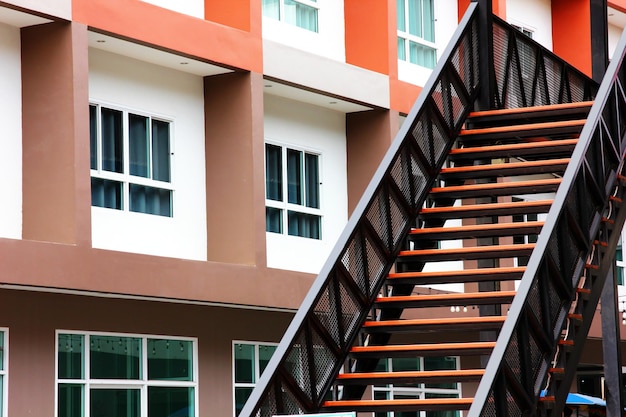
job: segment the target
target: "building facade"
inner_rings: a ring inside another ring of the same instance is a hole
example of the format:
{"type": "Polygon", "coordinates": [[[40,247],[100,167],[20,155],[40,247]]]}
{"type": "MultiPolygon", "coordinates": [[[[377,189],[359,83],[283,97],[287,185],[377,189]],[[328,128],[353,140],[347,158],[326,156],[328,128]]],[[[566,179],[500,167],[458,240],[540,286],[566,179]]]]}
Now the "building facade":
{"type": "MultiPolygon", "coordinates": [[[[137,416],[163,417],[236,416],[343,228],[379,162],[456,28],[470,0],[193,0],[182,2],[171,0],[10,0],[0,2],[0,106],[4,126],[0,159],[4,194],[0,220],[0,417],[33,415],[62,417],[137,416]]],[[[587,73],[591,71],[588,1],[556,0],[494,0],[494,12],[587,73]]],[[[626,0],[609,1],[609,51],[626,25],[626,0]]],[[[590,334],[586,379],[601,382],[600,327],[590,334]]],[[[381,367],[458,367],[455,358],[416,359],[409,363],[391,361],[381,367]]],[[[385,385],[371,395],[404,395],[399,389],[385,385]]],[[[439,387],[451,396],[473,387],[439,387]]],[[[410,394],[429,392],[427,387],[413,387],[410,394]]],[[[593,384],[582,381],[582,391],[593,384]]]]}

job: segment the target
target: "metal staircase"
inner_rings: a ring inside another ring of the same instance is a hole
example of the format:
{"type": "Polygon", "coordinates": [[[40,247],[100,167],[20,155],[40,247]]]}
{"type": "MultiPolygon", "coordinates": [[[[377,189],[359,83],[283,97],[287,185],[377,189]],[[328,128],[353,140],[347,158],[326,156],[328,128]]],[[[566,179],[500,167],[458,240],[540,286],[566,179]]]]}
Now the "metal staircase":
{"type": "Polygon", "coordinates": [[[375,175],[328,260],[313,285],[240,415],[246,417],[331,411],[398,412],[467,410],[468,416],[503,416],[557,415],[561,413],[602,290],[613,265],[613,257],[626,212],[621,205],[626,183],[621,170],[626,147],[626,67],[622,69],[626,38],[621,40],[601,87],[496,17],[492,17],[491,34],[485,37],[477,3],[472,3],[433,74],[375,175]],[[380,365],[399,358],[456,357],[458,366],[441,369],[385,369],[380,365]],[[384,387],[462,387],[462,395],[392,397],[384,387]],[[485,91],[494,110],[474,111],[476,99],[485,91]],[[479,51],[491,37],[492,56],[486,66],[479,51]],[[465,291],[455,292],[432,289],[435,284],[455,284],[465,291]]]}

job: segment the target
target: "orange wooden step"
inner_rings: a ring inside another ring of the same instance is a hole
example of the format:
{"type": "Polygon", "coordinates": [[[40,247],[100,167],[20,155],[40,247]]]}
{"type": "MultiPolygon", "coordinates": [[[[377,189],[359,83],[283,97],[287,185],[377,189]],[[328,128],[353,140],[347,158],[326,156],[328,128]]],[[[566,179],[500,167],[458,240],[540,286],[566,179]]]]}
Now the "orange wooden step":
{"type": "Polygon", "coordinates": [[[570,162],[570,158],[559,158],[546,160],[515,162],[510,162],[480,165],[461,166],[448,168],[442,168],[440,172],[440,177],[444,180],[451,178],[458,179],[469,179],[487,177],[499,177],[519,175],[560,172],[564,170],[570,162]]]}
{"type": "Polygon", "coordinates": [[[495,135],[503,133],[519,132],[539,130],[547,130],[572,127],[583,127],[587,119],[579,119],[577,120],[573,120],[550,122],[534,123],[524,124],[476,129],[461,129],[460,134],[461,137],[468,137],[482,135],[495,135]]]}
{"type": "Polygon", "coordinates": [[[491,216],[538,213],[547,212],[552,204],[553,200],[541,200],[533,201],[525,200],[516,202],[477,204],[470,204],[459,206],[447,206],[427,208],[423,208],[419,214],[422,218],[464,218],[476,216],[491,216]]]}
{"type": "Polygon", "coordinates": [[[516,280],[521,278],[526,269],[525,267],[500,267],[496,268],[484,268],[457,270],[422,272],[400,272],[390,273],[387,278],[387,283],[392,285],[397,284],[405,284],[424,285],[435,284],[492,281],[516,280]]]}
{"type": "Polygon", "coordinates": [[[518,194],[528,194],[552,192],[556,191],[562,180],[559,178],[546,179],[523,181],[497,182],[454,186],[436,187],[432,188],[429,195],[434,198],[453,198],[458,199],[485,196],[500,196],[518,194]]]}
{"type": "Polygon", "coordinates": [[[495,346],[496,342],[468,342],[464,343],[446,343],[424,344],[396,345],[372,346],[353,346],[350,351],[351,356],[359,358],[364,357],[388,358],[403,357],[426,356],[470,355],[476,355],[489,354],[495,346]]]}
{"type": "Polygon", "coordinates": [[[574,109],[589,108],[593,105],[593,101],[582,101],[580,102],[566,103],[535,106],[501,109],[486,110],[470,112],[468,118],[473,118],[489,116],[499,116],[515,114],[542,113],[567,109],[574,109]]]}
{"type": "Polygon", "coordinates": [[[464,370],[447,370],[423,371],[376,372],[350,373],[339,374],[335,380],[342,385],[351,384],[372,384],[409,383],[412,381],[417,381],[429,383],[437,383],[451,381],[455,382],[472,381],[478,381],[484,374],[484,369],[468,369],[464,370]]]}
{"type": "Polygon", "coordinates": [[[411,238],[420,239],[428,239],[437,240],[467,238],[472,238],[490,236],[510,236],[515,235],[538,234],[544,225],[544,221],[535,221],[531,222],[515,222],[487,224],[472,225],[453,227],[441,227],[414,229],[410,231],[411,238]]]}
{"type": "Polygon", "coordinates": [[[563,139],[559,140],[551,140],[536,142],[526,142],[485,146],[467,147],[452,149],[449,154],[451,160],[453,161],[474,158],[512,157],[532,155],[538,155],[559,152],[571,152],[577,143],[579,139],[563,139]]]}
{"type": "Polygon", "coordinates": [[[409,331],[413,332],[424,331],[444,331],[467,330],[499,329],[506,319],[506,316],[482,316],[480,317],[465,317],[443,318],[419,319],[408,319],[377,321],[367,321],[362,325],[363,330],[369,333],[384,333],[409,331]]]}
{"type": "Polygon", "coordinates": [[[376,308],[416,308],[438,306],[463,305],[494,304],[507,304],[511,302],[517,292],[513,291],[491,291],[489,292],[461,293],[431,294],[427,295],[392,296],[386,297],[378,297],[375,302],[376,308]]]}
{"type": "Polygon", "coordinates": [[[427,410],[431,411],[454,410],[468,410],[473,401],[473,398],[437,398],[435,399],[412,399],[390,400],[351,400],[325,401],[322,406],[322,410],[335,411],[383,412],[388,411],[404,411],[427,410]]]}
{"type": "Polygon", "coordinates": [[[421,261],[425,262],[430,261],[443,261],[469,259],[505,258],[509,257],[529,256],[536,244],[530,244],[518,244],[468,247],[457,248],[437,249],[407,250],[400,252],[398,261],[401,262],[421,261]]]}

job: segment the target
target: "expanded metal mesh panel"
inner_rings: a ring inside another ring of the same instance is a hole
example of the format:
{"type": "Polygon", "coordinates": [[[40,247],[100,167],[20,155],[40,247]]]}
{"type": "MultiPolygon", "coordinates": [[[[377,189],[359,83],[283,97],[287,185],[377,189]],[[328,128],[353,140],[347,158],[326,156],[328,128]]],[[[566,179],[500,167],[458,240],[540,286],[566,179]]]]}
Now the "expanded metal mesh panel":
{"type": "Polygon", "coordinates": [[[504,358],[506,366],[508,367],[511,372],[506,375],[512,375],[516,380],[517,384],[522,385],[521,376],[522,378],[522,366],[520,360],[520,345],[517,332],[515,332],[510,339],[509,345],[506,350],[504,358]]]}
{"type": "Polygon", "coordinates": [[[570,98],[570,102],[579,102],[588,99],[585,91],[585,87],[588,83],[586,83],[580,75],[569,69],[567,76],[569,83],[570,89],[569,87],[571,97],[570,98]]]}
{"type": "Polygon", "coordinates": [[[506,416],[509,417],[521,417],[523,414],[521,407],[511,393],[511,391],[507,391],[506,397],[507,411],[506,416]]]}
{"type": "Polygon", "coordinates": [[[417,158],[415,154],[411,151],[411,147],[405,146],[403,150],[394,161],[390,169],[390,176],[396,186],[401,192],[412,211],[416,209],[417,199],[425,190],[427,183],[426,172],[417,158]]]}
{"type": "Polygon", "coordinates": [[[357,284],[364,294],[371,296],[375,291],[382,277],[385,270],[386,261],[384,256],[376,245],[369,236],[359,231],[349,243],[341,258],[341,262],[350,276],[357,284]]]}
{"type": "Polygon", "coordinates": [[[530,332],[528,340],[528,352],[530,357],[530,361],[535,371],[532,375],[532,380],[530,381],[535,391],[539,390],[545,374],[548,368],[548,363],[547,356],[538,345],[534,332],[530,332]]]}
{"type": "Polygon", "coordinates": [[[340,299],[334,285],[330,285],[323,290],[319,300],[314,309],[314,314],[321,324],[329,333],[335,342],[337,346],[341,346],[342,337],[341,334],[340,322],[337,315],[338,308],[337,303],[343,303],[344,300],[340,299]]]}
{"type": "Polygon", "coordinates": [[[546,97],[542,96],[542,100],[538,101],[539,106],[540,105],[554,104],[570,100],[563,99],[562,83],[563,63],[545,55],[543,57],[543,64],[546,84],[547,86],[547,92],[546,97]]]}
{"type": "Polygon", "coordinates": [[[278,387],[273,386],[265,397],[263,401],[255,415],[258,417],[272,417],[281,414],[302,414],[306,407],[303,407],[296,399],[296,398],[290,390],[290,387],[284,384],[279,383],[278,387]]]}
{"type": "Polygon", "coordinates": [[[540,285],[539,280],[535,280],[531,286],[527,300],[530,308],[529,307],[530,313],[534,315],[537,320],[537,322],[542,323],[544,319],[542,305],[544,304],[541,302],[540,285]]]}
{"type": "Polygon", "coordinates": [[[284,366],[288,372],[293,378],[298,386],[309,398],[313,398],[312,395],[313,393],[311,385],[311,371],[308,360],[310,346],[307,342],[304,332],[303,330],[298,336],[287,354],[284,366]]]}
{"type": "Polygon", "coordinates": [[[516,41],[519,59],[519,64],[521,71],[521,80],[523,84],[523,88],[525,100],[525,105],[533,105],[534,87],[539,75],[536,73],[537,57],[540,49],[530,42],[529,39],[518,34],[516,41]]]}
{"type": "Polygon", "coordinates": [[[355,334],[358,329],[360,323],[359,318],[361,314],[361,306],[352,292],[348,290],[344,284],[340,282],[339,289],[341,304],[341,315],[342,327],[344,330],[344,344],[348,342],[351,336],[355,334]]]}
{"type": "Polygon", "coordinates": [[[337,359],[333,352],[325,342],[323,338],[314,330],[312,332],[313,356],[313,363],[315,380],[316,394],[316,398],[320,397],[325,387],[325,383],[329,380],[333,373],[335,364],[337,359]]]}
{"type": "Polygon", "coordinates": [[[453,54],[451,62],[453,67],[467,92],[473,92],[478,81],[478,74],[476,69],[478,68],[478,33],[477,24],[475,21],[471,27],[469,35],[463,38],[458,48],[453,54]]]}
{"type": "Polygon", "coordinates": [[[508,63],[511,52],[508,46],[509,42],[509,32],[504,28],[494,23],[493,30],[493,42],[494,68],[495,82],[497,90],[497,95],[499,100],[498,107],[502,107],[502,103],[504,99],[505,91],[505,79],[507,72],[508,63]]]}
{"type": "Polygon", "coordinates": [[[405,208],[409,204],[405,200],[403,206],[394,193],[380,192],[376,199],[367,212],[366,217],[388,251],[392,252],[398,244],[409,222],[409,214],[405,208]]]}

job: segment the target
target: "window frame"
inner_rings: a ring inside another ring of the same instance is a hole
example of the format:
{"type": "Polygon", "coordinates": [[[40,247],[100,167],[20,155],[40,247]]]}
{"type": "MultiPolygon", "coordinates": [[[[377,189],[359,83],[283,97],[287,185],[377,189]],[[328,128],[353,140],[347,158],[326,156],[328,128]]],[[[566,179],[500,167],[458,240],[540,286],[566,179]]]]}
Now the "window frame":
{"type": "Polygon", "coordinates": [[[260,368],[260,361],[259,348],[262,346],[267,346],[277,348],[279,344],[272,342],[264,342],[240,340],[233,340],[232,343],[231,355],[232,371],[232,396],[233,416],[237,417],[236,390],[238,388],[254,388],[258,382],[261,375],[260,368]],[[236,382],[236,374],[235,347],[240,344],[254,346],[255,357],[254,370],[256,379],[253,383],[243,382],[236,382]]]}
{"type": "Polygon", "coordinates": [[[316,10],[316,26],[315,30],[300,26],[285,19],[285,0],[278,0],[279,6],[279,15],[277,19],[275,17],[267,15],[263,12],[263,3],[262,6],[262,16],[271,19],[276,20],[282,23],[290,25],[307,31],[313,33],[320,34],[320,11],[321,7],[318,0],[290,0],[296,3],[301,4],[301,5],[312,8],[316,10]]]}
{"type": "MultiPolygon", "coordinates": [[[[154,215],[166,218],[173,218],[175,211],[175,164],[174,151],[175,139],[174,129],[175,121],[173,117],[99,100],[89,100],[89,106],[96,106],[96,169],[92,168],[90,163],[90,177],[105,180],[118,182],[122,184],[121,209],[111,208],[120,212],[154,215]],[[154,175],[151,162],[150,165],[150,177],[146,177],[130,174],[130,137],[129,118],[130,114],[147,118],[149,122],[149,153],[148,158],[152,160],[152,120],[168,123],[169,127],[169,182],[150,178],[154,175]],[[114,172],[103,169],[102,144],[102,108],[122,112],[122,172],[114,172]],[[137,185],[170,191],[170,212],[169,216],[130,210],[130,189],[131,185],[137,185]]],[[[106,208],[108,207],[96,206],[91,207],[106,208]]]]}
{"type": "Polygon", "coordinates": [[[2,349],[0,349],[0,355],[2,355],[2,366],[0,369],[0,374],[2,382],[0,386],[0,417],[4,417],[8,416],[8,402],[9,372],[9,329],[6,327],[0,327],[0,332],[3,336],[3,342],[2,349]]]}
{"type": "Polygon", "coordinates": [[[55,406],[54,416],[59,417],[58,411],[59,403],[59,388],[62,384],[83,386],[83,417],[88,416],[90,407],[90,395],[92,389],[139,389],[140,411],[140,417],[148,416],[148,388],[153,387],[180,388],[193,388],[193,408],[195,416],[199,416],[199,389],[198,339],[194,337],[129,333],[86,331],[56,329],[55,334],[55,406]],[[90,371],[90,359],[89,340],[90,336],[98,336],[132,338],[141,339],[141,348],[140,379],[103,379],[91,378],[90,371]],[[148,362],[147,345],[149,339],[155,339],[178,340],[191,343],[192,353],[192,377],[190,381],[149,379],[148,372],[148,362]],[[83,336],[84,349],[83,354],[83,378],[59,378],[59,338],[61,334],[78,335],[83,336]]]}
{"type": "MultiPolygon", "coordinates": [[[[462,397],[462,383],[457,383],[457,389],[447,388],[438,388],[426,387],[427,383],[419,383],[419,387],[413,386],[406,386],[402,385],[396,386],[392,384],[378,385],[373,385],[371,393],[372,399],[376,399],[376,393],[383,393],[387,399],[394,399],[396,395],[411,396],[406,398],[424,399],[429,394],[457,395],[457,399],[462,397]]],[[[425,370],[425,357],[415,357],[419,362],[419,369],[425,370]]],[[[442,356],[442,358],[451,357],[455,359],[456,370],[460,369],[460,356],[442,356]]],[[[393,358],[387,358],[385,368],[392,371],[393,363],[393,358]]],[[[394,412],[389,412],[385,413],[373,413],[374,417],[384,415],[387,417],[394,417],[394,412]]],[[[427,417],[426,411],[420,411],[420,417],[427,417]]]]}
{"type": "MultiPolygon", "coordinates": [[[[403,2],[404,30],[400,30],[400,23],[398,19],[399,12],[396,10],[397,39],[404,39],[404,59],[401,58],[399,45],[398,48],[398,60],[406,62],[410,64],[415,65],[432,70],[436,66],[438,59],[438,49],[436,43],[436,30],[435,26],[437,20],[435,14],[435,0],[425,0],[427,1],[431,1],[431,7],[433,15],[432,25],[433,29],[433,40],[429,41],[425,37],[411,34],[408,28],[410,27],[410,20],[408,2],[411,0],[399,0],[403,2]],[[410,58],[410,41],[434,51],[435,60],[432,67],[423,65],[418,63],[412,62],[410,58]]],[[[423,6],[420,11],[420,15],[422,22],[422,29],[423,27],[424,17],[423,6]]]]}
{"type": "Polygon", "coordinates": [[[266,233],[274,233],[283,236],[289,236],[297,238],[302,238],[314,240],[323,240],[324,232],[323,234],[324,215],[323,208],[324,204],[323,191],[323,174],[322,170],[323,160],[323,155],[321,151],[312,148],[295,145],[269,139],[266,139],[264,143],[264,175],[265,207],[281,210],[281,218],[282,232],[269,232],[266,225],[266,233]],[[318,178],[317,191],[319,208],[308,207],[306,204],[306,180],[305,163],[303,163],[301,168],[303,193],[302,198],[303,204],[290,203],[288,193],[288,185],[287,154],[288,150],[302,152],[304,162],[306,159],[306,155],[315,155],[317,158],[317,170],[318,178]],[[267,189],[267,145],[281,147],[281,185],[282,201],[275,200],[268,198],[267,189]],[[319,217],[319,238],[315,238],[289,234],[288,219],[289,212],[295,212],[319,217]]]}

